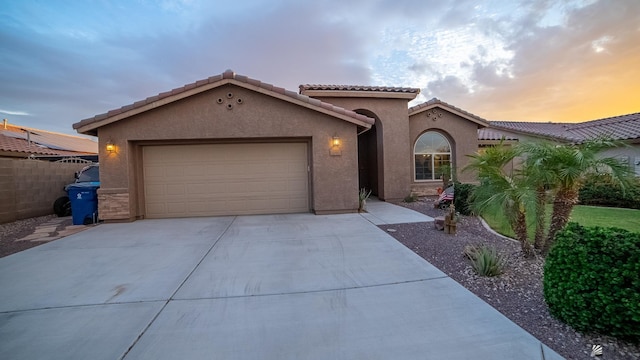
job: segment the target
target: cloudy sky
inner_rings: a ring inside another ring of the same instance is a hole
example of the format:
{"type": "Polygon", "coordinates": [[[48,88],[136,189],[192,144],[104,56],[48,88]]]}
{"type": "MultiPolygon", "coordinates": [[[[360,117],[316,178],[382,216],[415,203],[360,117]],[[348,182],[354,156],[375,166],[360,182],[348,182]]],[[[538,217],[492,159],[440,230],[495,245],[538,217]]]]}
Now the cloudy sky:
{"type": "Polygon", "coordinates": [[[456,0],[164,0],[91,0],[65,1],[3,0],[0,5],[0,116],[15,124],[73,134],[72,124],[86,118],[231,69],[238,73],[296,91],[299,84],[349,84],[415,87],[421,89],[420,97],[410,105],[435,97],[489,120],[554,121],[576,122],[640,111],[640,0],[502,0],[480,1],[456,0]]]}

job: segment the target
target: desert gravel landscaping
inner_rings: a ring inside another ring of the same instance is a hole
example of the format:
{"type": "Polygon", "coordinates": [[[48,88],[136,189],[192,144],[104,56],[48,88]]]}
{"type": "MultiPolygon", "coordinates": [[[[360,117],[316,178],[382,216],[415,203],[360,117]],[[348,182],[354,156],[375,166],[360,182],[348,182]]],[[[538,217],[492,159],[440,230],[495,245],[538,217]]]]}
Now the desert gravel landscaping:
{"type": "MultiPolygon", "coordinates": [[[[591,348],[595,343],[603,346],[603,355],[596,357],[603,360],[624,359],[640,359],[640,343],[633,344],[610,337],[596,334],[581,334],[551,316],[544,301],[542,283],[543,259],[524,260],[520,253],[520,245],[514,241],[495,234],[486,229],[477,217],[460,216],[456,235],[449,235],[435,229],[431,224],[417,223],[380,226],[380,227],[417,254],[438,268],[564,357],[568,359],[591,359],[591,348]],[[490,278],[477,276],[472,269],[470,263],[463,253],[464,247],[469,244],[484,244],[495,247],[507,259],[504,273],[498,277],[490,278]]],[[[433,208],[433,198],[423,198],[416,202],[399,204],[432,217],[443,216],[445,211],[433,208]]]]}
{"type": "MultiPolygon", "coordinates": [[[[0,258],[10,255],[14,253],[28,249],[46,243],[41,241],[18,241],[21,239],[30,234],[34,233],[37,226],[56,218],[56,215],[47,215],[38,217],[20,220],[4,224],[0,224],[0,258]]],[[[67,223],[63,223],[61,228],[72,223],[70,219],[67,223]]]]}

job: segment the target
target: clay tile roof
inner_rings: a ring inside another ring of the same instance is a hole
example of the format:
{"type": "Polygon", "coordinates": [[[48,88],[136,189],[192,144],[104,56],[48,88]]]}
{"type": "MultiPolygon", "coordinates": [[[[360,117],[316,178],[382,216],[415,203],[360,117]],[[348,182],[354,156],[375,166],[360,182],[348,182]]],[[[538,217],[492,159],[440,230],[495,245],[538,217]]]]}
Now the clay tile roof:
{"type": "Polygon", "coordinates": [[[90,139],[32,128],[9,124],[5,127],[0,123],[0,151],[6,152],[42,155],[62,155],[66,156],[81,155],[94,155],[98,153],[98,143],[90,139]],[[27,130],[29,133],[27,137],[27,130]]]}
{"type": "Polygon", "coordinates": [[[421,90],[417,88],[399,87],[375,86],[349,85],[329,85],[309,84],[305,84],[299,86],[300,91],[311,90],[320,90],[343,91],[359,91],[382,92],[405,93],[418,94],[421,90]]]}
{"type": "Polygon", "coordinates": [[[515,131],[538,136],[548,137],[564,141],[578,142],[599,137],[605,137],[617,140],[640,139],[640,113],[624,115],[578,123],[553,123],[531,122],[501,121],[491,121],[490,123],[492,128],[515,131]]]}
{"type": "Polygon", "coordinates": [[[476,115],[457,107],[436,98],[432,98],[432,99],[428,101],[409,108],[409,114],[410,116],[414,114],[431,108],[435,106],[441,106],[445,108],[448,108],[474,121],[483,126],[487,126],[489,122],[486,120],[476,115]]]}
{"type": "Polygon", "coordinates": [[[518,141],[518,138],[516,137],[504,134],[489,127],[488,127],[478,129],[478,140],[493,141],[499,141],[503,139],[507,141],[518,141]]]}
{"type": "MultiPolygon", "coordinates": [[[[312,99],[307,96],[291,91],[241,75],[236,74],[231,70],[226,70],[224,73],[191,83],[179,88],[158,94],[122,107],[118,109],[111,110],[106,113],[97,115],[91,118],[90,117],[72,125],[75,130],[109,118],[116,115],[125,114],[126,112],[142,108],[157,101],[173,96],[178,96],[187,91],[196,91],[196,89],[207,86],[210,84],[226,80],[231,80],[241,84],[245,84],[249,87],[253,87],[284,96],[293,100],[308,104],[313,107],[320,108],[332,111],[337,115],[345,116],[354,120],[359,123],[363,123],[371,125],[375,124],[375,119],[352,112],[346,112],[343,108],[332,105],[318,100],[312,99]]],[[[401,91],[420,90],[405,88],[384,88],[389,90],[398,89],[394,91],[401,91]]],[[[95,128],[83,132],[95,135],[95,128]]],[[[209,89],[209,87],[201,91],[209,89]]]]}

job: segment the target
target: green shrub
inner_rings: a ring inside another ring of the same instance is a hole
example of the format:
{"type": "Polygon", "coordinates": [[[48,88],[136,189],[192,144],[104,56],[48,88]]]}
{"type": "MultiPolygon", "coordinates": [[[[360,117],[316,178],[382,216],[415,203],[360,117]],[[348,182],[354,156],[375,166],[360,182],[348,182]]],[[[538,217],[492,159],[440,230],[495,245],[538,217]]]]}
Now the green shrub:
{"type": "Polygon", "coordinates": [[[603,174],[590,176],[579,191],[579,202],[584,205],[603,206],[625,208],[640,209],[640,181],[635,181],[623,191],[621,187],[612,181],[609,175],[603,174]]]}
{"type": "Polygon", "coordinates": [[[464,250],[464,254],[470,259],[474,270],[478,275],[483,276],[491,277],[500,275],[503,271],[504,261],[502,257],[495,248],[484,245],[467,245],[464,250]]]}
{"type": "Polygon", "coordinates": [[[622,229],[594,227],[586,228],[574,223],[570,224],[556,236],[556,243],[547,257],[544,268],[544,296],[552,315],[580,331],[601,333],[627,339],[640,340],[640,233],[632,233],[622,229]]]}
{"type": "Polygon", "coordinates": [[[409,203],[411,203],[417,201],[418,197],[414,194],[412,193],[410,194],[404,198],[404,202],[409,203]]]}
{"type": "Polygon", "coordinates": [[[472,191],[476,186],[476,185],[465,183],[454,183],[454,204],[456,211],[463,215],[473,215],[470,207],[470,195],[472,191]]]}

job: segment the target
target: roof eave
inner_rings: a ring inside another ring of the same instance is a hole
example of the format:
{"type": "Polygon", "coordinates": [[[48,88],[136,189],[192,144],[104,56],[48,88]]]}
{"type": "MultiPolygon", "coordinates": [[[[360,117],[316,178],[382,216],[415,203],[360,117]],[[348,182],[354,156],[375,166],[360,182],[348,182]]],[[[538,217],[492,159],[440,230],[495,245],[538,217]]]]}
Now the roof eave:
{"type": "Polygon", "coordinates": [[[431,104],[426,106],[421,106],[412,108],[409,112],[409,117],[431,109],[437,107],[441,108],[447,111],[464,118],[475,123],[481,127],[488,127],[490,126],[489,122],[481,118],[467,114],[456,109],[445,105],[440,103],[431,104]]]}
{"type": "MultiPolygon", "coordinates": [[[[314,105],[308,102],[302,101],[296,98],[267,89],[259,86],[253,85],[247,83],[239,82],[236,85],[267,95],[292,103],[309,109],[335,117],[336,117],[367,129],[371,128],[373,124],[368,122],[359,120],[351,116],[343,114],[337,111],[330,110],[323,107],[314,105]]],[[[374,121],[376,120],[372,119],[370,120],[374,121]]],[[[304,94],[305,96],[309,95],[304,94]]]]}
{"type": "Polygon", "coordinates": [[[89,135],[97,136],[97,129],[104,126],[142,113],[171,103],[227,84],[231,84],[251,90],[314,110],[346,121],[368,129],[373,125],[365,120],[360,120],[351,116],[342,113],[338,110],[334,111],[297,99],[288,95],[271,90],[264,87],[237,80],[233,78],[222,78],[222,79],[171,95],[138,107],[109,116],[108,114],[98,115],[92,118],[85,119],[77,123],[73,124],[73,128],[79,133],[89,135]]]}
{"type": "Polygon", "coordinates": [[[511,132],[529,136],[532,136],[542,138],[548,140],[564,142],[579,142],[584,140],[582,139],[572,138],[568,138],[556,136],[545,134],[538,133],[531,131],[521,130],[498,126],[492,124],[489,126],[493,129],[511,132]]]}
{"type": "Polygon", "coordinates": [[[97,135],[97,129],[104,126],[118,121],[168,104],[206,91],[233,81],[233,79],[221,79],[219,81],[208,83],[192,89],[154,101],[139,107],[134,107],[133,109],[119,113],[115,115],[111,116],[98,115],[92,118],[88,118],[74,124],[73,127],[77,132],[88,135],[97,135]],[[88,124],[83,125],[83,121],[88,124]],[[101,116],[105,116],[104,117],[100,119],[101,116]]]}
{"type": "Polygon", "coordinates": [[[480,145],[495,145],[503,143],[504,144],[515,144],[519,142],[519,140],[517,139],[502,139],[498,140],[494,139],[478,139],[479,146],[480,145]]]}

